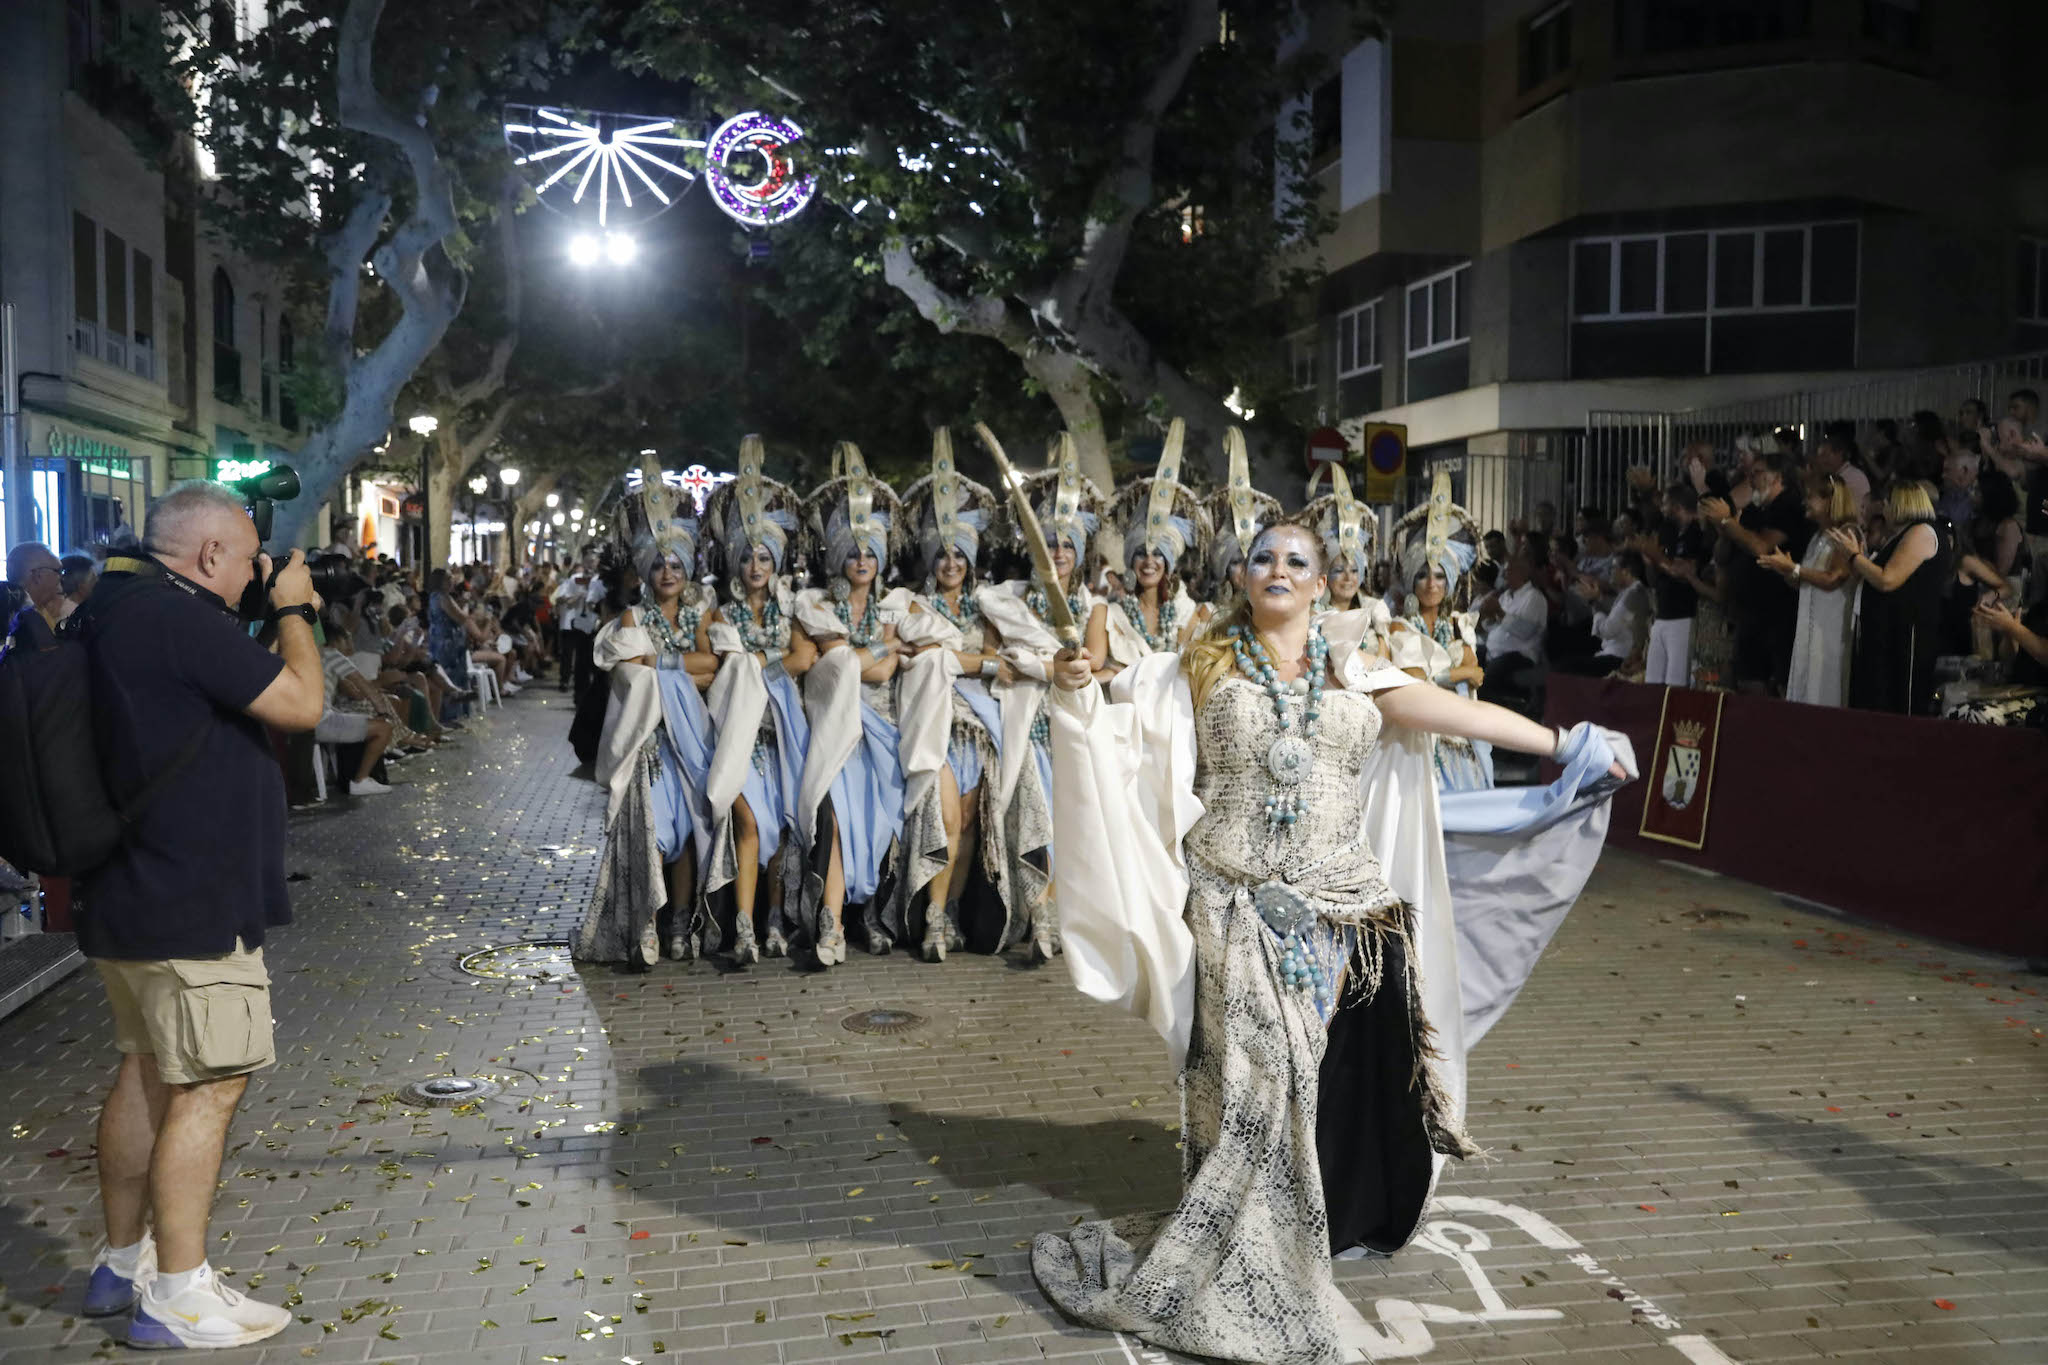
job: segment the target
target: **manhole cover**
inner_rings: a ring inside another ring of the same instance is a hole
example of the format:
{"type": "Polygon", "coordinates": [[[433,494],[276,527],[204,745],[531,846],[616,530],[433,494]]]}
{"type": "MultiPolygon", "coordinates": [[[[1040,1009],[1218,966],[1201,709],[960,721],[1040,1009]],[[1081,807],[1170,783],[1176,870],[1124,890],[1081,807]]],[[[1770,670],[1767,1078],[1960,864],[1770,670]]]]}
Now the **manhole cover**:
{"type": "Polygon", "coordinates": [[[574,977],[576,973],[568,941],[528,941],[481,950],[460,958],[458,965],[464,973],[483,978],[548,982],[574,977]]]}
{"type": "Polygon", "coordinates": [[[1702,923],[1721,920],[1734,921],[1746,921],[1749,917],[1748,913],[1708,907],[1704,907],[1682,912],[1680,916],[1702,923]]]}
{"type": "Polygon", "coordinates": [[[401,1099],[410,1104],[438,1107],[454,1106],[493,1097],[500,1093],[501,1087],[492,1081],[471,1077],[437,1077],[407,1084],[400,1091],[401,1099]]]}
{"type": "Polygon", "coordinates": [[[900,1008],[873,1008],[852,1013],[841,1020],[842,1028],[856,1033],[874,1035],[893,1035],[905,1033],[924,1027],[928,1021],[924,1016],[900,1008]]]}

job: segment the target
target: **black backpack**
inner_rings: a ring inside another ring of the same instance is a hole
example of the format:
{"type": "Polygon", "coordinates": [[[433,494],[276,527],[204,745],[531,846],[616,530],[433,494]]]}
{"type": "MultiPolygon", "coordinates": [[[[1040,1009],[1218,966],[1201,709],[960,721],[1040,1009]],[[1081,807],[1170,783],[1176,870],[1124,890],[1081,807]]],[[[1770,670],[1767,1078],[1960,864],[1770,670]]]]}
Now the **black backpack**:
{"type": "Polygon", "coordinates": [[[140,791],[124,801],[116,798],[106,785],[95,724],[89,639],[96,615],[82,609],[54,630],[29,606],[16,614],[0,659],[0,772],[8,775],[0,784],[0,858],[19,869],[45,875],[76,877],[101,866],[113,856],[129,828],[168,779],[196,757],[209,728],[203,725],[177,756],[140,791]]]}

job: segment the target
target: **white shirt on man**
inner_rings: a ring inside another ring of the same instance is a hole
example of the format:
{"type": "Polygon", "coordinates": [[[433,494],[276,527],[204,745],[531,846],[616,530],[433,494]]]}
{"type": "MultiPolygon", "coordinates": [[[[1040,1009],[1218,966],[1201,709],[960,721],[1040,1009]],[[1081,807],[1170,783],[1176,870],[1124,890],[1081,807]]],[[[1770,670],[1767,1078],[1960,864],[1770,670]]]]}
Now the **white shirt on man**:
{"type": "Polygon", "coordinates": [[[1519,654],[1536,664],[1542,661],[1544,636],[1548,622],[1548,603],[1542,592],[1532,581],[1518,588],[1504,589],[1499,593],[1498,602],[1505,615],[1486,632],[1484,641],[1490,662],[1510,653],[1519,654]]]}
{"type": "Polygon", "coordinates": [[[1636,581],[1620,592],[1609,608],[1594,613],[1594,632],[1598,642],[1598,654],[1626,662],[1641,651],[1646,641],[1652,612],[1651,597],[1645,585],[1636,581]]]}

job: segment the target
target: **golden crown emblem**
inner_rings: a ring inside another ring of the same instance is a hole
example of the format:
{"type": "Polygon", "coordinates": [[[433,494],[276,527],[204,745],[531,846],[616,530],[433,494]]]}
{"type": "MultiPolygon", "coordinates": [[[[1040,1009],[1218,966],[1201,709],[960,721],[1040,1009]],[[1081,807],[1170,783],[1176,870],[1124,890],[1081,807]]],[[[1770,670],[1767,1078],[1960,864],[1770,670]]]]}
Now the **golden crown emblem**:
{"type": "Polygon", "coordinates": [[[1694,720],[1680,720],[1674,723],[1674,743],[1680,747],[1698,748],[1706,730],[1706,723],[1694,720]]]}

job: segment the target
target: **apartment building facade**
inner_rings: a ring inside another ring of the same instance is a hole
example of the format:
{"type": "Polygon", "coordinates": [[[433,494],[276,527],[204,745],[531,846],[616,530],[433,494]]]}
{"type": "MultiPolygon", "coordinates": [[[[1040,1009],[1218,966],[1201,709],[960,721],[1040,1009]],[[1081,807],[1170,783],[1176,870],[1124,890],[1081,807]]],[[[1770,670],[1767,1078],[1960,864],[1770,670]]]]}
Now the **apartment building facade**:
{"type": "Polygon", "coordinates": [[[0,141],[0,302],[13,304],[27,488],[7,480],[6,540],[30,536],[60,551],[90,545],[125,526],[139,529],[147,499],[180,478],[238,476],[297,447],[299,421],[284,383],[297,346],[279,279],[228,249],[206,225],[213,203],[197,148],[188,138],[152,124],[147,101],[124,63],[123,33],[150,0],[17,0],[0,8],[0,106],[9,118],[11,137],[0,141]]]}
{"type": "Polygon", "coordinates": [[[1459,497],[1490,524],[1581,496],[1573,460],[1592,410],[1677,410],[1812,387],[1863,373],[1959,362],[2048,345],[2048,164],[2035,134],[2048,9],[2022,0],[1435,0],[1399,7],[1387,39],[1358,43],[1336,10],[1319,11],[1301,39],[1335,61],[1335,73],[1308,102],[1312,160],[1335,228],[1312,245],[1323,282],[1285,357],[1303,416],[1353,432],[1368,420],[1407,424],[1412,501],[1436,466],[1450,466],[1459,497]]]}

